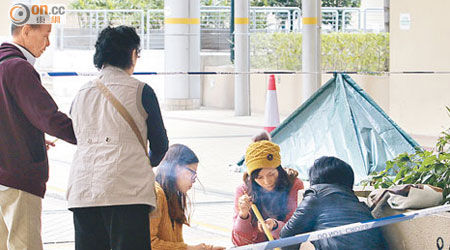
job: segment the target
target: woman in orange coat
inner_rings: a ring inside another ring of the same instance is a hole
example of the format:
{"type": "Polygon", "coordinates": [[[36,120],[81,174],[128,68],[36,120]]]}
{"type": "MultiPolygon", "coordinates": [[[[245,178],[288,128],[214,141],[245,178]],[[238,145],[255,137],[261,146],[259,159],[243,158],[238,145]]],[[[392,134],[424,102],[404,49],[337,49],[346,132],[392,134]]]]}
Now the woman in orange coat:
{"type": "Polygon", "coordinates": [[[184,224],[189,225],[189,221],[187,199],[187,191],[190,190],[197,177],[197,169],[199,161],[196,155],[191,149],[184,145],[179,144],[175,144],[170,147],[158,168],[156,180],[157,210],[150,214],[150,226],[151,244],[152,250],[221,250],[225,248],[205,244],[191,245],[184,243],[182,232],[182,228],[184,224]]]}

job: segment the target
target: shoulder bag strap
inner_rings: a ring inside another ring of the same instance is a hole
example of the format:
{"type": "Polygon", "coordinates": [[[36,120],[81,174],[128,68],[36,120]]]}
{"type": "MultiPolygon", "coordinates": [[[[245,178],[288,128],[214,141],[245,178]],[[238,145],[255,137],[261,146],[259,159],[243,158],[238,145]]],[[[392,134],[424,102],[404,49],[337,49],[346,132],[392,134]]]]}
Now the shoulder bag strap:
{"type": "Polygon", "coordinates": [[[146,148],[146,144],[143,139],[137,126],[134,120],[124,106],[117,99],[112,93],[100,80],[96,80],[96,86],[105,97],[116,109],[129,125],[131,129],[132,129],[143,148],[146,155],[148,156],[146,148]]]}

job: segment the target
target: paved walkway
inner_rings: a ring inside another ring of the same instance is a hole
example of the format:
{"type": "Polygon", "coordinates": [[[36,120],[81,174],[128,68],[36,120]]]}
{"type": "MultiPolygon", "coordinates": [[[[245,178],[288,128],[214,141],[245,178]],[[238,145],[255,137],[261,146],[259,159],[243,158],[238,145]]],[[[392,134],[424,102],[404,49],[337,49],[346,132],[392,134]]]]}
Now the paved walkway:
{"type": "MultiPolygon", "coordinates": [[[[201,109],[192,111],[163,111],[164,120],[171,144],[178,143],[186,144],[194,150],[200,159],[198,174],[201,184],[197,182],[190,194],[194,203],[194,210],[191,227],[184,227],[184,239],[189,244],[207,243],[225,246],[231,246],[230,238],[232,225],[233,205],[233,194],[235,189],[242,181],[242,173],[233,172],[233,166],[242,156],[252,137],[263,129],[263,114],[254,114],[249,117],[235,117],[233,110],[221,110],[201,109]]],[[[74,239],[72,215],[67,209],[64,198],[70,166],[76,147],[59,140],[56,146],[49,151],[50,167],[50,177],[47,195],[43,202],[43,233],[44,249],[74,249],[74,239]]],[[[85,80],[70,81],[65,78],[56,83],[48,83],[47,87],[62,110],[68,112],[74,95],[85,80]]]]}
{"type": "MultiPolygon", "coordinates": [[[[207,191],[193,190],[195,198],[193,216],[191,222],[191,227],[185,227],[183,232],[185,240],[188,244],[193,244],[206,243],[224,246],[231,246],[230,237],[231,229],[232,225],[231,220],[233,206],[232,197],[228,196],[207,194],[207,191]]],[[[63,250],[74,249],[74,233],[71,212],[66,209],[66,202],[58,197],[54,197],[51,191],[44,200],[43,212],[42,235],[43,235],[44,249],[59,249],[63,250]]]]}
{"type": "MultiPolygon", "coordinates": [[[[254,115],[250,117],[235,117],[232,110],[212,110],[202,109],[193,111],[178,111],[164,112],[164,121],[168,132],[170,143],[182,143],[187,145],[195,151],[200,160],[198,175],[200,182],[196,182],[193,189],[189,192],[194,205],[194,209],[191,227],[185,227],[184,232],[185,241],[189,244],[205,243],[226,246],[231,246],[230,236],[232,227],[233,205],[233,197],[235,188],[241,183],[242,173],[233,172],[232,167],[243,155],[246,147],[251,141],[251,137],[262,130],[263,115],[254,115]]],[[[72,214],[67,210],[64,198],[71,161],[76,147],[59,140],[57,146],[49,151],[50,165],[50,179],[48,183],[48,192],[43,204],[43,238],[45,249],[73,249],[73,231],[72,214]]]]}

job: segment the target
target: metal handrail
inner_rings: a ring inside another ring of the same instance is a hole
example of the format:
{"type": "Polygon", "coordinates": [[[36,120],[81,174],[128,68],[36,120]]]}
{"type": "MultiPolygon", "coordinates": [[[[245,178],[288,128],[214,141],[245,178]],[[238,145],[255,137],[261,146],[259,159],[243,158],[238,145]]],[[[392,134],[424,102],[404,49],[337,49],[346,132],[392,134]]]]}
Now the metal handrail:
{"type": "Polygon", "coordinates": [[[347,9],[343,10],[342,15],[342,31],[345,32],[346,23],[345,16],[346,18],[346,13],[357,12],[358,18],[358,30],[362,29],[361,28],[361,10],[358,8],[354,8],[352,9],[347,9]]]}
{"type": "Polygon", "coordinates": [[[367,13],[370,12],[384,12],[384,9],[382,8],[366,8],[364,11],[364,32],[368,31],[367,30],[367,13]]]}
{"type": "Polygon", "coordinates": [[[335,25],[335,32],[338,32],[339,30],[339,24],[338,26],[339,18],[339,14],[337,9],[322,9],[322,14],[325,13],[332,13],[333,17],[334,15],[335,25]]]}
{"type": "MultiPolygon", "coordinates": [[[[82,25],[88,29],[89,43],[89,47],[93,44],[97,31],[106,25],[110,17],[111,13],[125,13],[122,17],[126,17],[126,13],[140,13],[140,16],[135,16],[132,22],[138,22],[140,27],[139,33],[146,48],[150,48],[151,38],[150,34],[154,32],[155,28],[162,30],[164,29],[164,9],[154,9],[151,10],[67,10],[67,14],[85,13],[86,20],[82,25]]],[[[249,12],[250,24],[250,32],[259,32],[269,27],[269,22],[268,13],[274,13],[276,22],[272,31],[281,32],[298,32],[302,30],[302,13],[300,8],[296,7],[251,7],[249,12]]],[[[334,7],[322,7],[322,14],[326,18],[321,21],[324,23],[329,23],[332,27],[331,31],[334,32],[362,31],[367,32],[368,22],[367,16],[371,13],[376,12],[383,12],[384,8],[370,8],[364,9],[356,8],[334,7]],[[358,18],[357,28],[350,30],[347,26],[345,20],[349,13],[357,13],[351,15],[358,18]],[[342,29],[339,31],[340,23],[342,21],[342,29]],[[364,19],[364,26],[362,27],[362,19],[364,19]]],[[[231,8],[227,6],[201,6],[200,24],[202,29],[212,31],[216,29],[220,29],[219,33],[228,28],[230,23],[225,15],[231,11],[231,8]]],[[[64,36],[64,28],[60,28],[59,44],[63,47],[64,41],[64,36]]],[[[84,36],[80,34],[80,37],[84,36]]]]}

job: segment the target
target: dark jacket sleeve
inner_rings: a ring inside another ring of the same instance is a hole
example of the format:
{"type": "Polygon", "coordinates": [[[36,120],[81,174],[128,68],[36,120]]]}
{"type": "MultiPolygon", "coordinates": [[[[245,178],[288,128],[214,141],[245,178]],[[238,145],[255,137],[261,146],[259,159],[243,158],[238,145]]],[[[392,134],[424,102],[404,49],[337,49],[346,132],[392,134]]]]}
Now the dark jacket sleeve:
{"type": "MultiPolygon", "coordinates": [[[[316,208],[317,198],[314,191],[309,189],[305,191],[304,197],[303,199],[292,216],[282,229],[280,233],[280,238],[284,238],[307,232],[311,231],[314,229],[316,217],[316,208]]],[[[296,244],[298,245],[294,245],[282,248],[284,250],[288,250],[299,249],[300,244],[296,244]]]]}
{"type": "Polygon", "coordinates": [[[168,139],[166,131],[161,114],[159,103],[155,94],[153,90],[149,85],[145,85],[143,89],[142,98],[142,103],[144,108],[148,114],[148,117],[146,121],[148,130],[147,134],[147,138],[150,143],[150,157],[151,165],[154,167],[158,166],[165,154],[168,149],[168,139]]]}
{"type": "Polygon", "coordinates": [[[76,144],[76,139],[74,133],[71,119],[65,114],[59,111],[58,112],[58,107],[46,89],[42,86],[40,78],[38,74],[30,64],[24,61],[17,61],[16,63],[12,63],[11,67],[16,68],[20,68],[20,73],[14,75],[9,82],[9,87],[14,98],[20,108],[31,124],[43,132],[61,139],[73,144],[76,144]]]}

